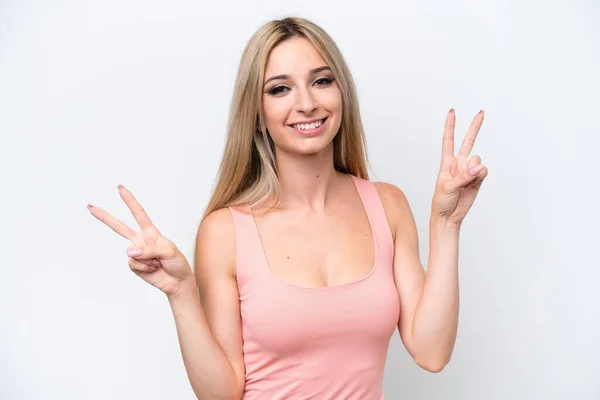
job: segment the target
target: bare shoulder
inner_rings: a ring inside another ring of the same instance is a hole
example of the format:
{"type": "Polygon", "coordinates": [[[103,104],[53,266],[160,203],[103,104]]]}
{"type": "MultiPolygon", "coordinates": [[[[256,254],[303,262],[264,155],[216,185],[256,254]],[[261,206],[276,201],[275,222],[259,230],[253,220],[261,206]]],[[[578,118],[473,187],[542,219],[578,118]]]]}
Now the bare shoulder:
{"type": "Polygon", "coordinates": [[[374,185],[380,197],[386,212],[386,214],[394,215],[401,214],[411,209],[410,208],[408,201],[403,191],[393,184],[385,182],[373,182],[374,185]]]}
{"type": "Polygon", "coordinates": [[[390,227],[395,239],[395,232],[399,225],[412,219],[412,213],[407,199],[403,191],[398,187],[390,183],[384,182],[372,182],[378,193],[384,208],[390,227]]]}
{"type": "Polygon", "coordinates": [[[235,229],[232,215],[228,208],[222,208],[209,213],[200,224],[196,239],[195,269],[197,274],[210,273],[227,271],[229,275],[233,276],[235,271],[235,229]]]}
{"type": "Polygon", "coordinates": [[[233,218],[228,208],[220,208],[208,214],[201,223],[199,229],[199,233],[206,233],[212,236],[216,235],[222,238],[234,232],[233,218]]]}
{"type": "Polygon", "coordinates": [[[372,182],[379,194],[383,202],[390,202],[406,201],[406,197],[403,191],[398,187],[390,183],[384,182],[372,182]]]}

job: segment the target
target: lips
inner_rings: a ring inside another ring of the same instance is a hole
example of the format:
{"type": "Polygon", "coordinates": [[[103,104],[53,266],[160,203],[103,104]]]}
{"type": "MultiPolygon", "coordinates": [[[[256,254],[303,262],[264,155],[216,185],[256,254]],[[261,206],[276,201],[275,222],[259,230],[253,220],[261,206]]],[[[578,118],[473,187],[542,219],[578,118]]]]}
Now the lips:
{"type": "Polygon", "coordinates": [[[309,120],[309,121],[296,122],[292,124],[288,124],[288,127],[289,126],[296,129],[302,129],[304,130],[318,128],[316,127],[311,128],[306,126],[309,125],[319,123],[319,126],[325,122],[326,118],[328,117],[323,117],[325,118],[309,120]],[[304,128],[299,128],[299,126],[304,126],[304,128]]]}
{"type": "Polygon", "coordinates": [[[328,117],[326,117],[320,120],[314,120],[310,123],[314,123],[316,121],[322,121],[320,125],[317,127],[312,128],[304,129],[295,128],[294,126],[298,126],[299,125],[304,126],[309,124],[294,124],[289,126],[297,133],[305,137],[309,137],[316,136],[323,132],[324,128],[325,128],[328,117]]]}

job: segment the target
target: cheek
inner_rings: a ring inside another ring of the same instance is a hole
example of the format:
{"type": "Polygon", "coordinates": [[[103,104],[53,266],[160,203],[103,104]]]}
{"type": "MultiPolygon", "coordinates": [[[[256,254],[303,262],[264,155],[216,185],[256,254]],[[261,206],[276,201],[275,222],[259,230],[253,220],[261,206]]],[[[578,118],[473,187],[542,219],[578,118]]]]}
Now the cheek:
{"type": "Polygon", "coordinates": [[[276,127],[282,125],[286,121],[290,111],[290,106],[286,100],[282,98],[277,99],[267,99],[263,100],[263,113],[265,118],[265,122],[267,126],[271,130],[277,129],[276,127]]]}
{"type": "Polygon", "coordinates": [[[336,113],[339,119],[341,116],[342,103],[341,92],[337,89],[333,89],[331,90],[326,90],[321,93],[320,103],[323,108],[332,113],[336,113]]]}

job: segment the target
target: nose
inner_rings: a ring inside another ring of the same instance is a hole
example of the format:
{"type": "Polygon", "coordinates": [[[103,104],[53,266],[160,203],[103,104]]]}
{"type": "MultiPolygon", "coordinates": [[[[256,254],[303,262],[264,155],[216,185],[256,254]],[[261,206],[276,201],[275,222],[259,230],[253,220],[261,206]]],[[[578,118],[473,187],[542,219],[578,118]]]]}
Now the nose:
{"type": "Polygon", "coordinates": [[[317,103],[314,98],[310,90],[303,88],[299,88],[296,93],[296,108],[295,106],[297,112],[302,112],[306,114],[312,113],[317,107],[317,103]]]}

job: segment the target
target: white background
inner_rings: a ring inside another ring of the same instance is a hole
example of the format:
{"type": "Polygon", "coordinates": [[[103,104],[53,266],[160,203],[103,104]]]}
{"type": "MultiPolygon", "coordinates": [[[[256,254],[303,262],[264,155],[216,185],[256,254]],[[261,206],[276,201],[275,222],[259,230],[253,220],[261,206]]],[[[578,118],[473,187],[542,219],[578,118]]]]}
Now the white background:
{"type": "Polygon", "coordinates": [[[130,243],[89,215],[87,202],[103,208],[137,228],[116,188],[121,182],[135,194],[160,230],[192,260],[196,230],[210,193],[220,159],[233,84],[242,48],[255,30],[269,19],[293,15],[310,18],[330,33],[344,53],[357,82],[374,180],[389,181],[404,190],[412,206],[419,229],[423,264],[427,264],[429,207],[440,157],[443,122],[449,107],[457,109],[457,147],[475,113],[484,108],[487,117],[475,148],[491,172],[462,230],[460,268],[461,307],[459,333],[452,361],[440,374],[431,374],[414,365],[396,334],[390,346],[384,388],[388,399],[534,400],[600,398],[600,304],[598,175],[600,66],[600,4],[596,1],[371,1],[353,5],[343,1],[225,1],[208,3],[187,0],[0,0],[0,169],[1,177],[0,394],[1,399],[190,399],[194,397],[182,363],[172,316],[165,296],[133,274],[127,266],[126,248],[130,243]]]}

